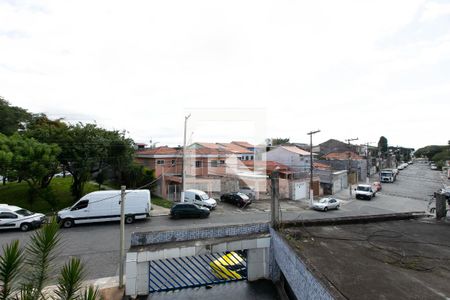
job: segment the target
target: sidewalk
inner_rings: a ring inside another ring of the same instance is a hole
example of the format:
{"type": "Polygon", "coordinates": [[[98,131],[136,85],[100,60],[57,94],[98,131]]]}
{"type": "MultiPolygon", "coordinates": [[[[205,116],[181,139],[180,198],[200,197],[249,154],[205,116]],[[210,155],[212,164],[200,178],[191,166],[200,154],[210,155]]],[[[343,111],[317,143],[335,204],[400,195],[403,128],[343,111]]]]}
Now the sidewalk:
{"type": "Polygon", "coordinates": [[[151,208],[150,216],[154,217],[155,216],[165,216],[169,215],[170,211],[170,209],[155,205],[156,204],[152,204],[152,210],[151,208]]]}

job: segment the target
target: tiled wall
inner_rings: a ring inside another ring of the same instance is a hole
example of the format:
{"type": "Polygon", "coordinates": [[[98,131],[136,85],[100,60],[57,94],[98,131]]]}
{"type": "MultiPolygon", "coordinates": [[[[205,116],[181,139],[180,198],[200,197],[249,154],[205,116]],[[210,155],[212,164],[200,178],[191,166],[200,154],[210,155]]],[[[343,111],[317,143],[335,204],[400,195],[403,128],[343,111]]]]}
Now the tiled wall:
{"type": "Polygon", "coordinates": [[[265,233],[269,232],[269,223],[258,223],[256,224],[237,225],[206,228],[192,229],[185,229],[164,231],[144,232],[133,233],[131,237],[131,246],[142,246],[161,243],[186,241],[202,239],[219,238],[236,236],[254,234],[265,233]]]}
{"type": "Polygon", "coordinates": [[[277,232],[270,228],[271,238],[271,252],[272,252],[270,264],[270,269],[272,273],[272,278],[275,279],[279,278],[278,272],[281,271],[298,299],[335,299],[330,293],[314,275],[310,272],[302,261],[286,242],[281,238],[277,232]]]}

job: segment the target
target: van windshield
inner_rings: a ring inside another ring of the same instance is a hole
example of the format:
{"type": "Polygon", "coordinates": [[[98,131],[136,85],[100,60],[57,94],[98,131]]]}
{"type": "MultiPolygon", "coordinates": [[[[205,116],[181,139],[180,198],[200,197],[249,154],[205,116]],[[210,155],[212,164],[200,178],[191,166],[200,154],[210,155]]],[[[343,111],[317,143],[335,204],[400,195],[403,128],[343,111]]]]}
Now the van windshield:
{"type": "Polygon", "coordinates": [[[208,200],[209,198],[209,197],[206,193],[201,195],[202,200],[208,200]]]}
{"type": "Polygon", "coordinates": [[[360,186],[359,187],[358,185],[357,190],[362,191],[370,191],[370,187],[360,186]]]}

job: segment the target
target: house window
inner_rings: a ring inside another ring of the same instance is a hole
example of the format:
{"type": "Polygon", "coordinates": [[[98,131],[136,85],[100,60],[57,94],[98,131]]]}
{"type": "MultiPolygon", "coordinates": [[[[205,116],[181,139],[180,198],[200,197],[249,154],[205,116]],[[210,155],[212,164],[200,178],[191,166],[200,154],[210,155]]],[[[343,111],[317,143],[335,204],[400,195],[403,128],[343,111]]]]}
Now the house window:
{"type": "Polygon", "coordinates": [[[239,160],[242,160],[242,157],[238,157],[239,160]]]}
{"type": "Polygon", "coordinates": [[[216,160],[212,160],[211,163],[211,167],[218,167],[218,161],[216,160]]]}
{"type": "Polygon", "coordinates": [[[172,166],[175,166],[176,162],[177,161],[173,160],[171,162],[172,166]]]}
{"type": "Polygon", "coordinates": [[[254,155],[250,156],[250,160],[254,160],[254,156],[252,156],[254,155]]]}
{"type": "Polygon", "coordinates": [[[195,167],[197,168],[201,168],[202,166],[202,161],[195,161],[195,167]]]}
{"type": "Polygon", "coordinates": [[[157,165],[164,165],[164,160],[157,160],[157,165]]]}
{"type": "Polygon", "coordinates": [[[225,160],[221,160],[218,162],[222,165],[225,164],[225,160]]]}

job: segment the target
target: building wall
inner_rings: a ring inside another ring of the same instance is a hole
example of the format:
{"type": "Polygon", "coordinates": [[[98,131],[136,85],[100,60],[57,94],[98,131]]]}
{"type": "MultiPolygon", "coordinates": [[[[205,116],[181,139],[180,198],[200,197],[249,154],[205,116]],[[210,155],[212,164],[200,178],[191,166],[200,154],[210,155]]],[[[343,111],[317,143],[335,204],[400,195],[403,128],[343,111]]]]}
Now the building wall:
{"type": "Polygon", "coordinates": [[[271,272],[272,272],[271,276],[274,281],[279,281],[281,271],[297,299],[325,299],[330,300],[335,299],[328,289],[317,279],[302,260],[275,230],[271,229],[271,257],[269,263],[271,272]]]}
{"type": "Polygon", "coordinates": [[[278,147],[266,153],[266,160],[273,161],[283,164],[287,166],[293,170],[297,172],[308,171],[310,167],[310,156],[303,156],[289,151],[280,147],[278,147]]]}

